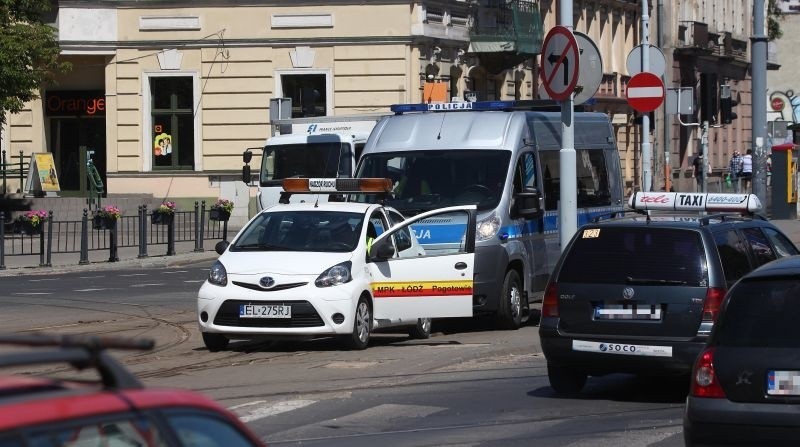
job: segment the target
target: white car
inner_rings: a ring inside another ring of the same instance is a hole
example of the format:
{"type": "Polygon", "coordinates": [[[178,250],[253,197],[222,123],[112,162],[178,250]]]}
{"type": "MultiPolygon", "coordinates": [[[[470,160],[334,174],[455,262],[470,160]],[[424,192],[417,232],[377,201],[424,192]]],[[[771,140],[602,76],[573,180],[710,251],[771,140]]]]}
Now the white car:
{"type": "Polygon", "coordinates": [[[367,348],[372,330],[407,325],[410,336],[426,338],[430,335],[430,318],[472,316],[475,225],[475,206],[458,206],[430,211],[406,220],[396,210],[376,204],[334,202],[316,203],[310,202],[275,205],[256,215],[226,248],[224,241],[218,248],[221,255],[211,268],[209,277],[199,291],[197,303],[198,321],[205,345],[211,351],[225,350],[230,339],[337,336],[351,349],[367,348]],[[411,225],[427,218],[449,223],[452,232],[462,231],[461,241],[426,252],[417,241],[411,225]]]}

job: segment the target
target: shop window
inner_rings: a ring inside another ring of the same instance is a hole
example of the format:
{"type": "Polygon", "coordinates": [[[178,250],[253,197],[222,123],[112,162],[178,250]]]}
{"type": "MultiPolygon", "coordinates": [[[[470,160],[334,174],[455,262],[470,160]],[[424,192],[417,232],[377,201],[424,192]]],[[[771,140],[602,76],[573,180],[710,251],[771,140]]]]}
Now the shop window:
{"type": "Polygon", "coordinates": [[[182,76],[180,77],[150,77],[150,87],[152,110],[151,142],[153,146],[153,169],[194,169],[194,148],[193,81],[192,77],[182,76]]]}
{"type": "Polygon", "coordinates": [[[292,99],[292,118],[305,117],[326,116],[327,104],[326,74],[283,74],[281,77],[282,97],[287,97],[292,99]]]}

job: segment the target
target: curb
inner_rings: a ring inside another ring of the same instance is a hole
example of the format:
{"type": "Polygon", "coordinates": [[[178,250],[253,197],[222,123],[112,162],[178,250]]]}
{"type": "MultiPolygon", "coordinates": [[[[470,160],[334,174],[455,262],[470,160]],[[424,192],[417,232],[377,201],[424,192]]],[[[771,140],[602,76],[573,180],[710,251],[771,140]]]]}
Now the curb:
{"type": "Polygon", "coordinates": [[[182,254],[171,256],[156,256],[139,259],[127,259],[116,262],[101,261],[83,265],[59,265],[51,267],[9,267],[5,270],[0,270],[0,277],[33,276],[68,273],[131,269],[146,268],[179,267],[196,263],[210,262],[220,257],[214,250],[205,252],[182,254]]]}

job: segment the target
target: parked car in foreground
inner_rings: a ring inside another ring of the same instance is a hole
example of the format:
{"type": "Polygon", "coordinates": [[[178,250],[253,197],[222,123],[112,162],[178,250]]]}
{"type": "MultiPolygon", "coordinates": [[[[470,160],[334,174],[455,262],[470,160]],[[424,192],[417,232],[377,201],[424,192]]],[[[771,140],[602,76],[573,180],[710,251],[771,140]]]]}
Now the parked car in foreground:
{"type": "Polygon", "coordinates": [[[754,194],[634,193],[629,204],[633,211],[645,215],[617,217],[588,224],[580,228],[562,254],[550,279],[543,302],[540,336],[551,386],[559,393],[576,393],[582,389],[589,375],[616,373],[688,375],[714,324],[727,289],[748,272],[772,260],[799,253],[793,243],[773,224],[752,213],[760,209],[760,203],[754,194]]]}
{"type": "Polygon", "coordinates": [[[684,436],[687,445],[729,445],[736,444],[759,445],[800,445],[800,339],[800,256],[794,256],[767,264],[742,278],[729,292],[722,307],[719,319],[706,347],[699,356],[693,370],[690,391],[686,404],[684,422],[684,436]]]}
{"type": "Polygon", "coordinates": [[[0,367],[26,367],[51,364],[66,365],[72,370],[94,371],[98,379],[88,380],[84,374],[75,379],[65,378],[63,368],[57,369],[58,377],[46,377],[36,374],[0,375],[0,447],[40,446],[44,447],[79,446],[120,446],[179,447],[183,446],[236,447],[264,446],[262,442],[232,413],[203,395],[185,390],[145,388],[139,380],[108,353],[106,349],[151,349],[154,343],[149,340],[133,340],[103,337],[31,334],[27,335],[0,335],[3,352],[0,356],[0,367]]]}
{"type": "Polygon", "coordinates": [[[226,349],[230,339],[339,337],[351,349],[367,348],[373,330],[400,327],[416,339],[430,336],[431,318],[472,316],[472,307],[476,209],[474,205],[456,206],[429,211],[406,220],[397,210],[379,203],[317,202],[313,196],[325,192],[336,194],[369,192],[386,194],[392,189],[389,179],[294,179],[284,180],[284,202],[290,194],[310,193],[311,199],[303,203],[281,203],[262,211],[242,229],[229,246],[217,247],[221,255],[211,268],[209,277],[199,291],[197,302],[198,323],[206,347],[212,351],[226,349]],[[446,223],[453,241],[424,249],[417,240],[413,226],[424,220],[446,223]]]}

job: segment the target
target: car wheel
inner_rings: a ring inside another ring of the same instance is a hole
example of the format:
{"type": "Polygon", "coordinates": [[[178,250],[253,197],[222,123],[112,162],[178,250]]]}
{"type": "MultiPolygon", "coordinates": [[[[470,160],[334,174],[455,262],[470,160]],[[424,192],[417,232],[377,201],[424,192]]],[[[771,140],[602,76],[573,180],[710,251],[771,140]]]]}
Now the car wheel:
{"type": "Polygon", "coordinates": [[[371,309],[366,299],[362,297],[359,301],[354,316],[353,330],[351,334],[344,336],[344,343],[348,348],[356,350],[363,350],[369,345],[372,321],[371,309]]]}
{"type": "Polygon", "coordinates": [[[583,372],[573,370],[568,368],[552,366],[548,364],[547,368],[548,372],[548,378],[551,386],[557,393],[571,395],[580,393],[584,386],[587,380],[587,374],[583,372]]]}
{"type": "Polygon", "coordinates": [[[225,336],[221,334],[214,333],[210,333],[202,332],[202,338],[204,343],[207,349],[211,352],[216,352],[224,350],[229,344],[229,339],[225,336]]]}
{"type": "Polygon", "coordinates": [[[408,332],[410,337],[413,339],[426,339],[430,338],[431,333],[432,321],[430,318],[419,318],[415,326],[411,327],[408,332]]]}
{"type": "Polygon", "coordinates": [[[522,320],[522,305],[523,293],[520,278],[516,271],[512,269],[507,272],[504,281],[497,314],[498,325],[503,329],[517,329],[521,326],[522,320]]]}

